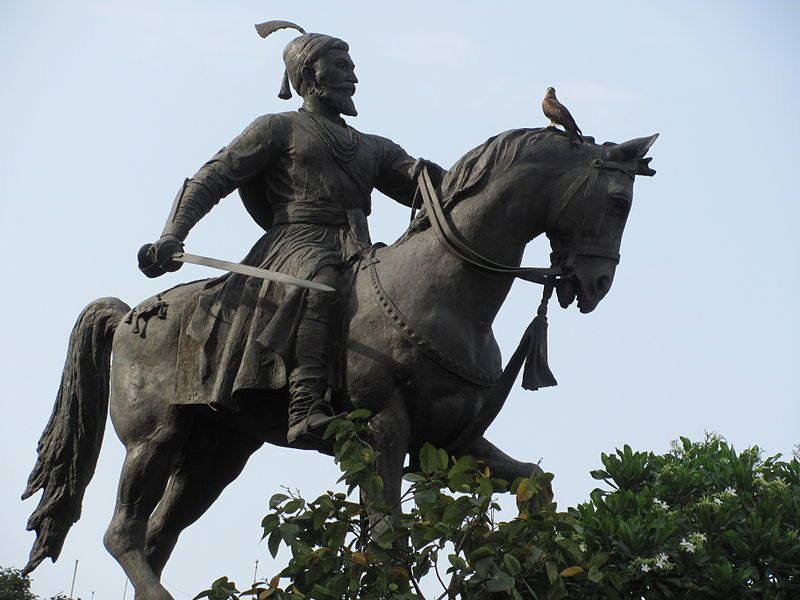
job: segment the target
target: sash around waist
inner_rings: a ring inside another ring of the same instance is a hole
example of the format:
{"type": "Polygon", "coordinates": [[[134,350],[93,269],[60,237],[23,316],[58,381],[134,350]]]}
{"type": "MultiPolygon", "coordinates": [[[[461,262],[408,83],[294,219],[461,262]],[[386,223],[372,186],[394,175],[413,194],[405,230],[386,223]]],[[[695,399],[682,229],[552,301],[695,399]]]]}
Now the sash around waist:
{"type": "Polygon", "coordinates": [[[273,225],[290,224],[309,224],[329,226],[340,226],[348,224],[348,211],[343,208],[331,205],[306,202],[292,202],[275,206],[273,225]]]}

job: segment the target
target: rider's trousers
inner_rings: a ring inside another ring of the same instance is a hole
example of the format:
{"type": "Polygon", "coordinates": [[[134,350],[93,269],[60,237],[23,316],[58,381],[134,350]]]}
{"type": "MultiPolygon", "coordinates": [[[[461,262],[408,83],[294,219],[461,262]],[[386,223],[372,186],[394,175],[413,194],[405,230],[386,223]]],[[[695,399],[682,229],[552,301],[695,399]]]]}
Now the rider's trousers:
{"type": "MultiPolygon", "coordinates": [[[[289,408],[289,426],[305,418],[314,403],[325,401],[330,379],[331,351],[330,338],[337,307],[337,294],[313,290],[309,290],[306,299],[306,306],[297,331],[295,346],[295,355],[296,365],[289,376],[290,403],[289,408]]],[[[330,411],[328,406],[320,406],[324,412],[330,411]]]]}

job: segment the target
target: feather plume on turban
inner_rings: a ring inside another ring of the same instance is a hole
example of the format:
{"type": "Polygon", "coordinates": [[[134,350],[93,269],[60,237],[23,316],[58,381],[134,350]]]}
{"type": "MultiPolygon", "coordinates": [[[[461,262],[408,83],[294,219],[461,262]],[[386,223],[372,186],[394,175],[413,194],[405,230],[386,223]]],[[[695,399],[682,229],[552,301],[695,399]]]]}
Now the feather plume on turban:
{"type": "Polygon", "coordinates": [[[285,70],[281,87],[278,97],[282,99],[288,99],[292,96],[289,82],[302,97],[303,87],[302,69],[307,66],[311,66],[315,60],[322,56],[331,49],[349,51],[349,45],[339,38],[319,33],[308,33],[296,24],[286,21],[270,21],[265,23],[255,25],[258,34],[263,38],[281,29],[290,28],[299,31],[302,35],[289,42],[283,52],[285,70]]]}

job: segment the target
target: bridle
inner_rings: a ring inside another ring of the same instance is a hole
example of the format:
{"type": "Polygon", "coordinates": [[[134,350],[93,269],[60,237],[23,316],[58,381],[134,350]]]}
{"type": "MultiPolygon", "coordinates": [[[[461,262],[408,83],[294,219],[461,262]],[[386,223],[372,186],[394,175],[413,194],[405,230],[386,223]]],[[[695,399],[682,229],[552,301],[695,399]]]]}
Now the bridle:
{"type": "MultiPolygon", "coordinates": [[[[588,200],[593,194],[602,169],[624,172],[633,182],[638,166],[632,163],[605,160],[598,157],[591,160],[588,166],[583,168],[581,172],[567,189],[551,211],[546,221],[546,229],[549,230],[555,227],[567,207],[576,196],[581,187],[585,185],[584,199],[588,200]]],[[[551,253],[551,263],[562,259],[558,264],[566,266],[571,270],[575,258],[579,256],[597,257],[611,259],[618,265],[620,258],[619,252],[613,249],[589,245],[580,245],[580,240],[585,227],[586,217],[584,213],[583,219],[573,230],[571,242],[568,247],[556,250],[551,253]]]]}

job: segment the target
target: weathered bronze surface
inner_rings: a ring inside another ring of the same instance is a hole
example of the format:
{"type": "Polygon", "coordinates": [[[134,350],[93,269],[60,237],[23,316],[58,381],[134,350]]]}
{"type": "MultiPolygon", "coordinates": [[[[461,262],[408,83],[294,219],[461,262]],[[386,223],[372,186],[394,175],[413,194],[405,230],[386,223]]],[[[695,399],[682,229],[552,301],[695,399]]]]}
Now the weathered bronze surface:
{"type": "Polygon", "coordinates": [[[74,329],[54,413],[40,443],[38,460],[24,497],[45,490],[28,526],[38,533],[27,572],[47,557],[57,558],[70,525],[79,517],[83,494],[96,464],[109,405],[114,426],[127,451],[114,514],[104,544],[120,563],[142,599],[172,598],[158,580],[181,531],[203,514],[262,444],[288,445],[287,431],[295,427],[294,445],[315,447],[315,434],[333,413],[360,407],[371,409],[386,504],[398,504],[404,460],[427,442],[484,460],[498,477],[510,480],[539,469],[535,464],[510,458],[482,436],[499,410],[527,354],[524,381],[531,389],[555,383],[546,366],[544,307],[553,290],[564,309],[576,301],[581,313],[591,312],[612,287],[635,175],[654,175],[644,156],[657,136],[598,146],[589,136],[579,145],[555,128],[507,130],[467,153],[448,171],[411,157],[391,141],[352,129],[339,115],[354,115],[355,76],[346,43],[328,36],[304,33],[286,48],[287,78],[305,101],[301,111],[262,116],[182,186],[161,239],[140,251],[140,268],[151,277],[181,266],[173,260],[192,226],[223,196],[237,188],[254,218],[268,230],[242,263],[333,286],[339,293],[327,294],[239,274],[177,286],[132,308],[114,297],[95,300],[82,312],[74,329]],[[517,275],[545,285],[545,301],[505,373],[491,326],[517,275]],[[370,247],[366,222],[373,188],[411,207],[422,171],[426,208],[391,246],[370,247]],[[526,243],[546,233],[554,250],[550,268],[519,268],[526,243]]]}

